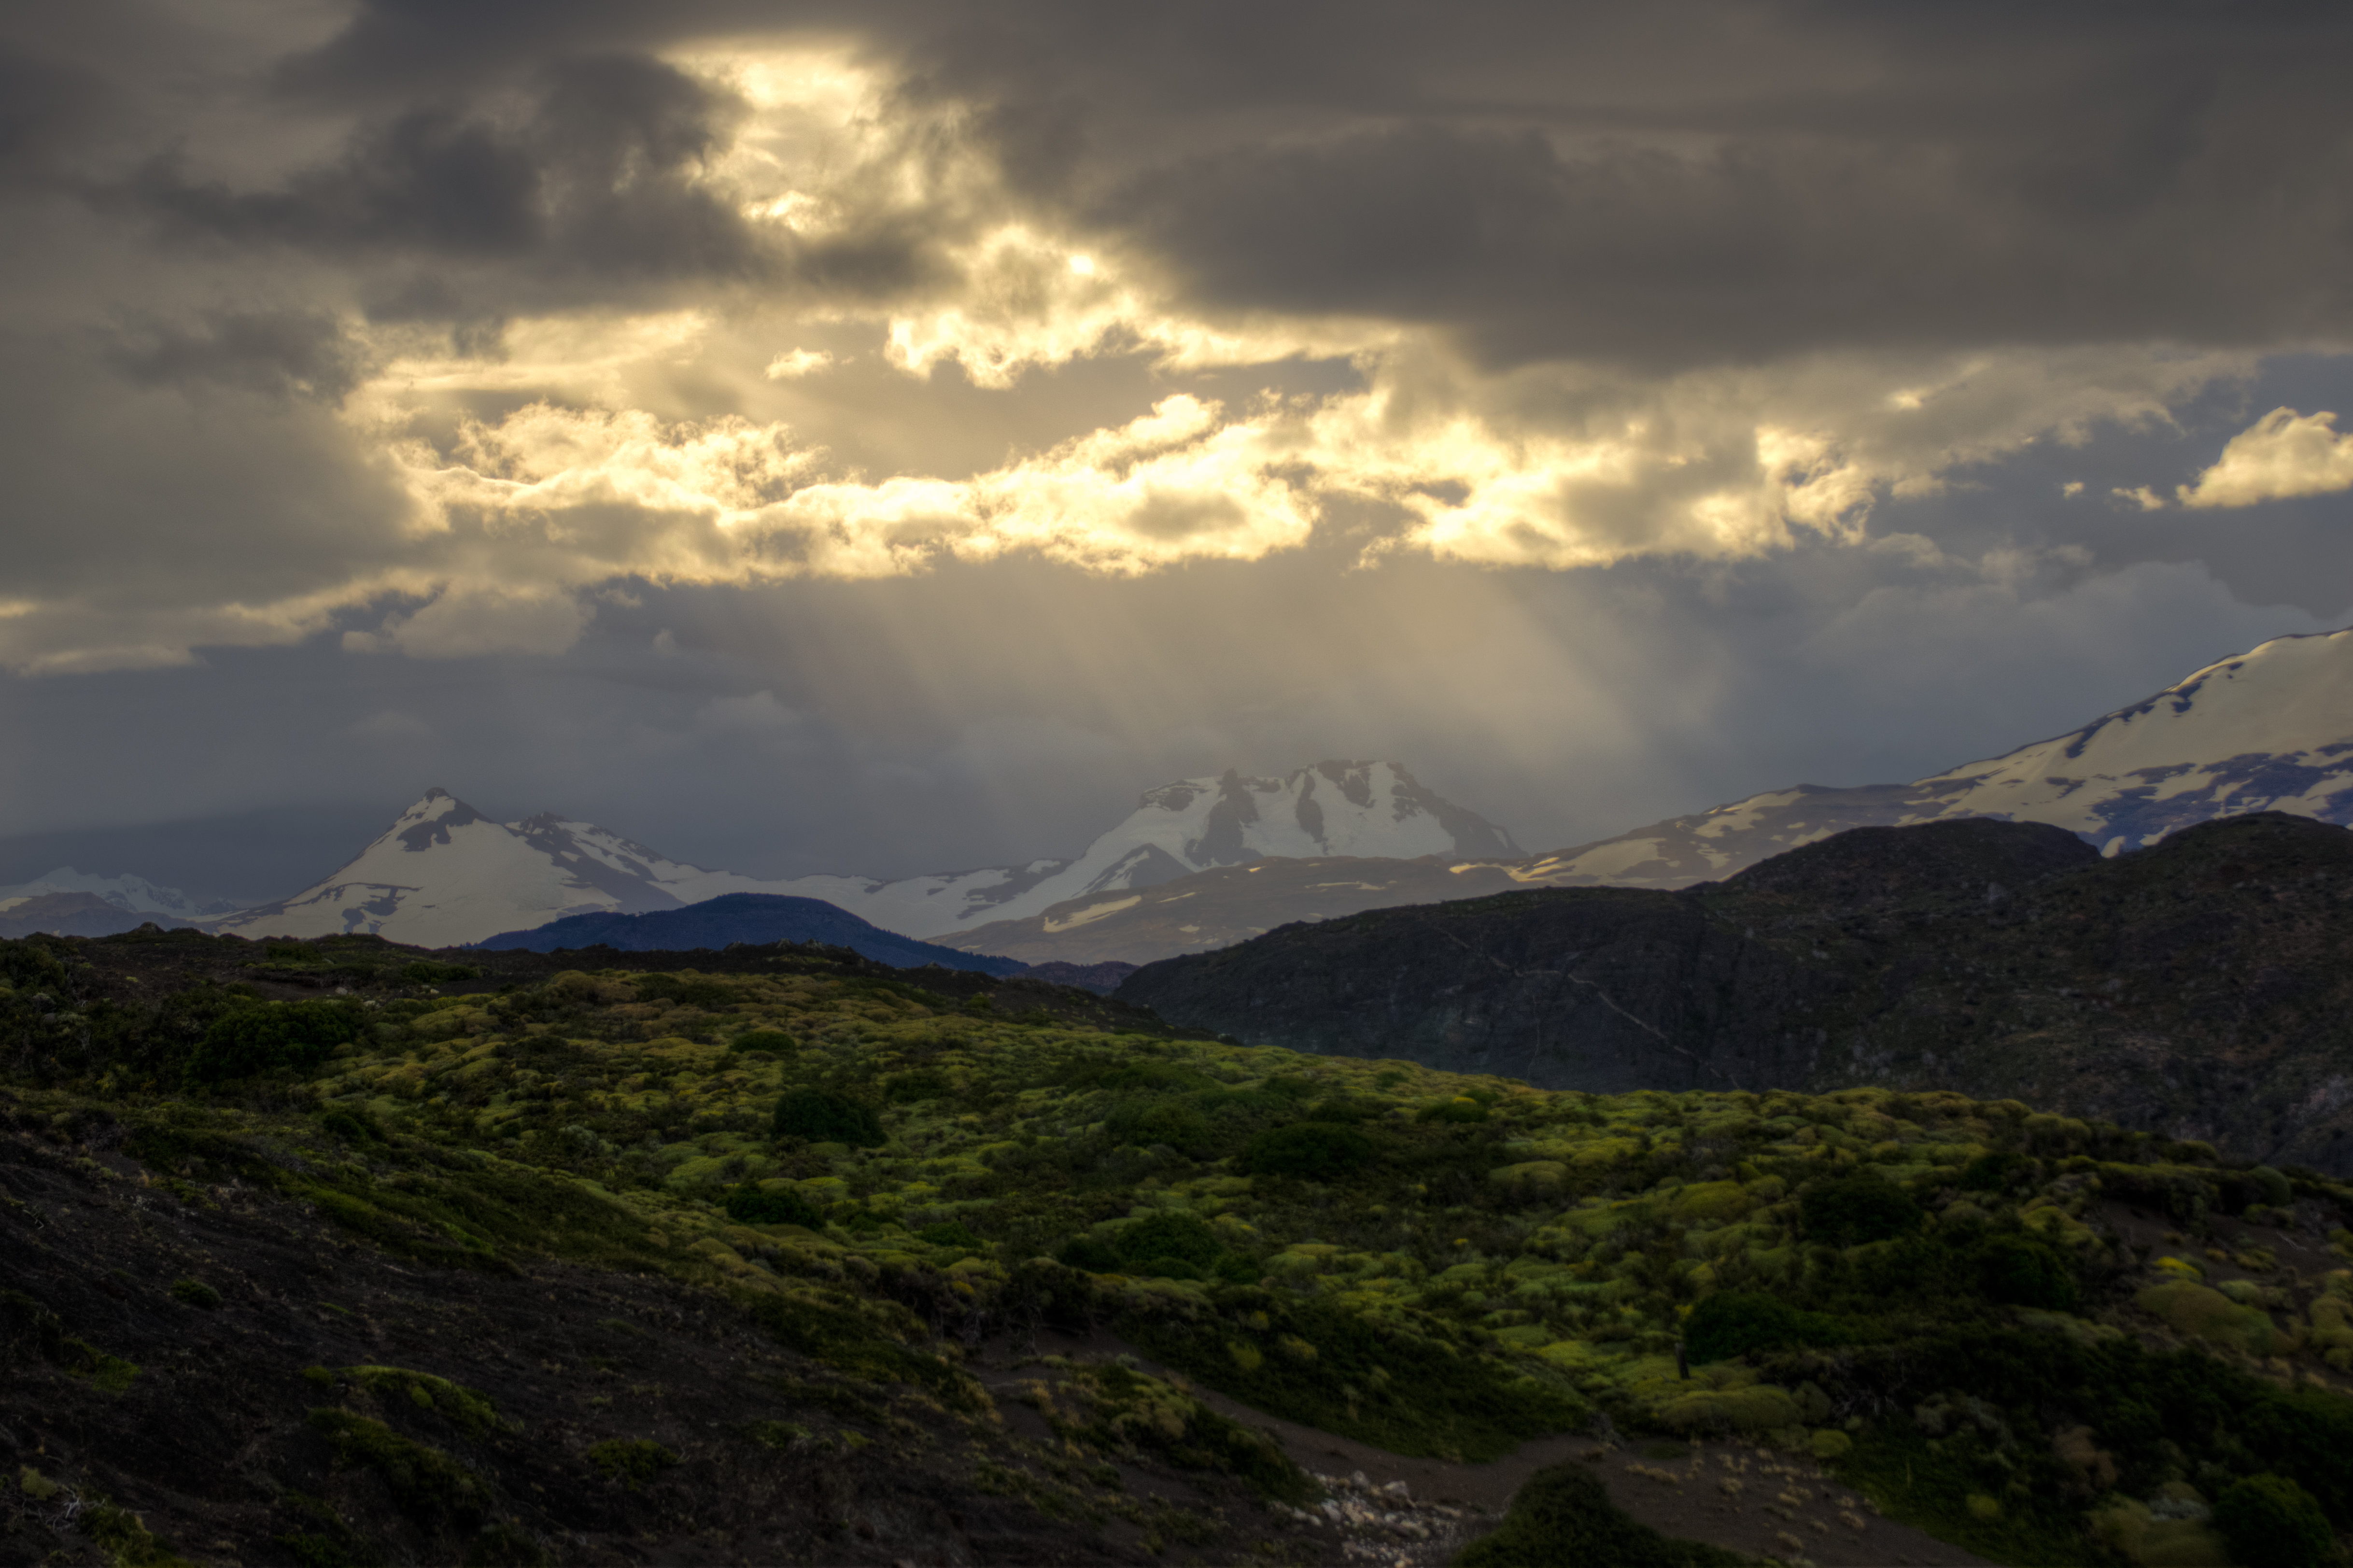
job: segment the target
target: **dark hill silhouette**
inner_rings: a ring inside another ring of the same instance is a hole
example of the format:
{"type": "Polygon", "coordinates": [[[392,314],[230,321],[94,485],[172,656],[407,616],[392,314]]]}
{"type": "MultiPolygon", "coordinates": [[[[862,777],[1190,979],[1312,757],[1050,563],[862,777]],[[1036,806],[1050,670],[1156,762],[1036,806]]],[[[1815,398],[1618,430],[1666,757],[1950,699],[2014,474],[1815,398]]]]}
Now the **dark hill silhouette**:
{"type": "Polygon", "coordinates": [[[2060,828],[1983,819],[1852,831],[1772,858],[1724,881],[1672,891],[1602,887],[1526,891],[1286,927],[1227,949],[1146,965],[1114,994],[1176,1024],[1317,1054],[1410,1058],[1445,1070],[1504,1074],[1543,1087],[1612,1094],[1646,1089],[1947,1089],[2214,1143],[2245,1158],[2353,1172],[2353,832],[2315,820],[2268,812],[2192,826],[2147,849],[2104,860],[2060,828]]]}
{"type": "Polygon", "coordinates": [[[1027,973],[1028,966],[1016,959],[965,953],[887,931],[824,901],[798,896],[742,893],[726,895],[675,909],[636,914],[598,913],[564,917],[535,928],[498,934],[470,946],[476,950],[526,950],[543,952],[603,946],[626,952],[719,949],[734,943],[819,942],[853,950],[869,959],[902,969],[934,965],[1003,977],[1027,973]]]}

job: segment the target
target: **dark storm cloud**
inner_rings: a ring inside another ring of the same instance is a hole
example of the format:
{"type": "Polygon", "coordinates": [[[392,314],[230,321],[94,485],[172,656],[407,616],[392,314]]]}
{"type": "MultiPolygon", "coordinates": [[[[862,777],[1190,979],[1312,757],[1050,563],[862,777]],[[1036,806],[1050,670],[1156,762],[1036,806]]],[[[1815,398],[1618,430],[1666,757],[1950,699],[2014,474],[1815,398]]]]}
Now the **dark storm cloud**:
{"type": "Polygon", "coordinates": [[[100,79],[86,68],[47,59],[12,48],[0,39],[0,186],[55,176],[55,160],[98,115],[105,94],[100,79]]]}
{"type": "MultiPolygon", "coordinates": [[[[1666,5],[1641,9],[1505,5],[1108,7],[1042,1],[987,8],[922,5],[470,5],[375,0],[334,40],[283,67],[305,92],[417,97],[575,47],[631,50],[733,31],[847,30],[901,69],[906,93],[962,101],[960,133],[998,156],[1012,191],[1142,245],[1208,308],[1361,314],[1439,326],[1491,363],[1581,357],[1671,366],[1856,345],[1919,347],[2150,340],[2255,345],[2353,330],[2353,141],[2343,83],[2353,77],[2353,21],[2340,5],[1924,6],[1666,5]]],[[[909,287],[923,248],[907,235],[863,235],[800,274],[819,286],[909,287]]]]}
{"type": "Polygon", "coordinates": [[[179,236],[290,247],[363,262],[406,259],[504,265],[527,277],[575,274],[628,282],[742,278],[763,270],[762,248],[737,212],[691,178],[732,120],[736,104],[665,64],[638,56],[601,55],[555,59],[466,101],[423,104],[362,126],[337,159],[298,172],[275,189],[241,190],[222,180],[192,180],[176,156],[154,160],[133,179],[129,194],[179,236]]]}
{"type": "Polygon", "coordinates": [[[248,313],[211,312],[196,328],[158,323],[123,331],[110,346],[107,357],[119,373],[137,386],[188,388],[216,386],[276,397],[296,396],[338,404],[368,370],[365,357],[331,314],[316,311],[291,310],[248,313]]]}

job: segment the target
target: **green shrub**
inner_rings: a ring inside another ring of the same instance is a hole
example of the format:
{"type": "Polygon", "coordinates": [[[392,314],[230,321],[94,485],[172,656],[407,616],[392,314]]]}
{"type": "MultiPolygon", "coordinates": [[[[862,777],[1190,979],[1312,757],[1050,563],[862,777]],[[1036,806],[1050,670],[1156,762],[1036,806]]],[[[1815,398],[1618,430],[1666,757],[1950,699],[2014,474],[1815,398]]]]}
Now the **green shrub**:
{"type": "Polygon", "coordinates": [[[774,1131],[780,1136],[800,1137],[813,1142],[837,1142],[857,1147],[878,1147],[886,1140],[878,1115],[871,1107],[848,1097],[811,1087],[788,1091],[779,1100],[773,1119],[774,1131]]]}
{"type": "Polygon", "coordinates": [[[960,1222],[949,1221],[924,1226],[915,1232],[917,1238],[932,1245],[979,1248],[983,1244],[980,1237],[960,1222]]]}
{"type": "Polygon", "coordinates": [[[1185,1211],[1162,1211],[1124,1226],[1113,1235],[1112,1244],[1122,1262],[1136,1272],[1168,1274],[1160,1265],[1174,1262],[1190,1266],[1204,1277],[1226,1249],[1213,1229],[1198,1216],[1185,1211]]]}
{"type": "Polygon", "coordinates": [[[737,1053],[756,1053],[784,1055],[797,1051],[797,1041],[789,1033],[779,1030],[759,1029],[738,1034],[731,1041],[731,1049],[737,1053]]]}
{"type": "Polygon", "coordinates": [[[329,1407],[310,1410],[308,1422],[328,1440],[341,1462],[372,1468],[384,1479],[405,1511],[422,1520],[448,1516],[465,1523],[479,1520],[487,1511],[490,1491],[480,1478],[440,1450],[403,1437],[381,1423],[343,1410],[329,1407]]]}
{"type": "Polygon", "coordinates": [[[1253,1136],[1240,1159],[1240,1169],[1250,1173],[1295,1176],[1312,1180],[1325,1180],[1358,1170],[1372,1159],[1375,1150],[1371,1139],[1352,1127],[1332,1122],[1311,1121],[1267,1129],[1253,1136]]]}
{"type": "Polygon", "coordinates": [[[185,1076],[190,1086],[200,1086],[278,1070],[307,1071],[324,1060],[334,1048],[359,1038],[364,1023],[357,1009],[325,1001],[248,1006],[227,1013],[212,1023],[185,1065],[185,1076]]]}
{"type": "Polygon", "coordinates": [[[2077,1284],[2063,1262],[2049,1247],[2022,1237],[2003,1235],[1989,1239],[1978,1253],[1981,1290],[1990,1299],[2003,1304],[2073,1312],[2078,1304],[2077,1284]]]}
{"type": "Polygon", "coordinates": [[[480,979],[483,972],[480,967],[430,959],[418,959],[404,965],[397,973],[404,982],[413,985],[432,985],[480,979]]]}
{"type": "Polygon", "coordinates": [[[1704,1363],[1790,1345],[1831,1346],[1851,1342],[1853,1335],[1840,1320],[1828,1315],[1799,1309],[1768,1296],[1726,1290],[1704,1298],[1684,1323],[1685,1350],[1691,1361],[1704,1363]]]}
{"type": "Polygon", "coordinates": [[[222,1303],[222,1297],[218,1291],[204,1282],[192,1277],[182,1277],[174,1281],[167,1290],[173,1298],[189,1306],[208,1310],[217,1308],[222,1303]]]}
{"type": "Polygon", "coordinates": [[[659,973],[639,976],[635,984],[640,1000],[666,1000],[681,1005],[715,1012],[729,1009],[743,1000],[736,988],[719,981],[697,977],[659,973]]]}
{"type": "Polygon", "coordinates": [[[1190,1156],[1209,1152],[1215,1139],[1208,1118],[1189,1098],[1171,1097],[1124,1099],[1114,1104],[1105,1119],[1105,1130],[1120,1145],[1140,1148],[1166,1146],[1190,1156]]]}
{"type": "Polygon", "coordinates": [[[1468,1098],[1459,1097],[1423,1107],[1418,1114],[1419,1119],[1427,1122],[1451,1123],[1476,1123],[1487,1120],[1488,1111],[1484,1106],[1468,1098]]]}
{"type": "Polygon", "coordinates": [[[1123,1273],[1170,1278],[1247,1280],[1256,1276],[1256,1265],[1227,1250],[1212,1227],[1197,1215],[1182,1211],[1162,1211],[1124,1226],[1107,1238],[1085,1234],[1064,1245],[1057,1257],[1064,1266],[1094,1273],[1123,1273]]]}
{"type": "Polygon", "coordinates": [[[679,1465],[681,1458],[677,1453],[652,1440],[612,1439],[590,1447],[586,1456],[590,1462],[610,1480],[617,1481],[635,1490],[656,1479],[660,1470],[679,1465]]]}
{"type": "Polygon", "coordinates": [[[1156,1062],[1134,1062],[1110,1066],[1082,1068],[1071,1076],[1072,1086],[1095,1088],[1118,1093],[1190,1093],[1221,1088],[1218,1080],[1194,1069],[1156,1062]]]}
{"type": "Polygon", "coordinates": [[[1092,1234],[1074,1238],[1064,1245],[1057,1255],[1057,1261],[1066,1266],[1095,1274],[1113,1274],[1120,1272],[1123,1266],[1119,1253],[1109,1242],[1092,1234]]]}
{"type": "Polygon", "coordinates": [[[2278,1170],[2266,1165],[2255,1167],[2245,1174],[2257,1189],[2264,1203],[2274,1207],[2286,1207],[2294,1201],[2294,1187],[2289,1179],[2278,1170]]]}
{"type": "Polygon", "coordinates": [[[886,1079],[884,1098],[890,1104],[915,1104],[946,1097],[954,1094],[954,1085],[944,1074],[935,1069],[920,1069],[886,1079]]]}
{"type": "Polygon", "coordinates": [[[1579,1462],[1567,1462],[1539,1471],[1520,1487],[1500,1528],[1466,1547],[1451,1560],[1455,1568],[1583,1568],[1606,1563],[1611,1568],[1736,1568],[1749,1561],[1736,1553],[1703,1543],[1672,1540],[1630,1517],[1611,1500],[1603,1481],[1579,1462]]]}
{"type": "Polygon", "coordinates": [[[1957,1184],[1965,1191],[2000,1192],[2005,1190],[2025,1163],[2020,1155],[2008,1152],[1988,1152],[1976,1157],[1962,1171],[1957,1184]]]}
{"type": "Polygon", "coordinates": [[[823,1213],[802,1192],[792,1189],[768,1191],[748,1181],[729,1192],[723,1206],[730,1218],[745,1224],[789,1224],[816,1229],[824,1224],[823,1213]]]}
{"type": "Polygon", "coordinates": [[[1849,1246],[1897,1238],[1918,1229],[1925,1216],[1915,1200],[1874,1172],[1866,1171],[1821,1181],[1808,1190],[1801,1200],[1800,1215],[1807,1236],[1834,1246],[1849,1246]]]}
{"type": "Polygon", "coordinates": [[[362,1115],[342,1107],[327,1109],[321,1117],[322,1125],[328,1131],[353,1143],[381,1141],[381,1134],[373,1122],[362,1115]]]}
{"type": "Polygon", "coordinates": [[[2213,1507],[2213,1522],[2229,1545],[2233,1559],[2250,1568],[2315,1568],[2336,1561],[2334,1535],[2318,1503],[2297,1482],[2272,1474],[2260,1474],[2240,1479],[2221,1493],[2213,1507]]]}

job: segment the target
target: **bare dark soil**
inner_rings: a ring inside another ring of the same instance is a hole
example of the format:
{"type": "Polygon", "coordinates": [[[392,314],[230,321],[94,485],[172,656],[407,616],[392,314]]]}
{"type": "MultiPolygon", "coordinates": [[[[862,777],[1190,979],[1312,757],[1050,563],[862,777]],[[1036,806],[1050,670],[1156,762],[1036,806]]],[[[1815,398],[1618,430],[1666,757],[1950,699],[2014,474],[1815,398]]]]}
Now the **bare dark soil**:
{"type": "Polygon", "coordinates": [[[1106,1489],[1071,1476],[1051,1445],[1021,1441],[995,1412],[951,1413],[915,1389],[849,1380],[776,1345],[726,1298],[660,1277],[600,1272],[554,1261],[498,1272],[405,1266],[330,1228],[306,1208],[230,1183],[173,1193],[105,1141],[69,1145],[21,1124],[0,1137],[0,1465],[58,1489],[9,1488],[0,1510],[0,1563],[100,1563],[165,1552],[191,1562],[296,1564],[574,1563],[1028,1564],[1337,1560],[1229,1477],[1135,1463],[1133,1484],[1106,1489]],[[380,1422],[390,1457],[372,1459],[317,1411],[380,1422]],[[350,1369],[397,1369],[475,1391],[495,1416],[477,1424],[427,1379],[350,1369]],[[144,1523],[113,1526],[108,1508],[144,1523]]]}

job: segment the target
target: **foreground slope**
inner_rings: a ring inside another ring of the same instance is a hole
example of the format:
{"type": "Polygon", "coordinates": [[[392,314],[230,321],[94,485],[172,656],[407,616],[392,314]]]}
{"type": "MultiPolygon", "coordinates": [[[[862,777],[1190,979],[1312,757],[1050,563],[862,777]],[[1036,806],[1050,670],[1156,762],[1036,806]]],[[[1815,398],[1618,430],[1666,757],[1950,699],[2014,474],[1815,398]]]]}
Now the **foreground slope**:
{"type": "Polygon", "coordinates": [[[2249,1156],[2353,1172],[2353,833],[2309,820],[2270,814],[2202,824],[2134,854],[2104,860],[2063,829],[1982,820],[1852,832],[1765,863],[1725,882],[1674,894],[1622,888],[1534,891],[1461,903],[1393,909],[1280,931],[1225,951],[1148,966],[1116,994],[1180,1022],[1295,1050],[1403,1056],[1451,1069],[1504,1071],[1548,1086],[1592,1090],[1883,1087],[1955,1089],[2212,1141],[2249,1156]]]}
{"type": "MultiPolygon", "coordinates": [[[[1436,1562],[1401,1524],[1365,1540],[1289,1510],[1315,1489],[1283,1451],[1191,1390],[1396,1453],[1476,1462],[1561,1430],[1815,1455],[1885,1509],[2000,1562],[2210,1561],[2251,1478],[2337,1531],[2353,1520],[2353,1277],[2344,1267],[2350,1190],[2316,1176],[2218,1162],[2211,1149],[1950,1094],[1549,1094],[1506,1079],[1121,1031],[1097,998],[1017,1012],[1046,988],[935,971],[938,991],[817,948],[737,949],[712,973],[654,954],[591,972],[530,954],[482,954],[491,975],[368,944],[250,944],[155,932],[0,946],[5,1354],[0,1419],[17,1477],[9,1553],[249,1561],[1436,1562]],[[1026,1337],[1060,1328],[1075,1353],[1021,1364],[1026,1337]]],[[[1754,1511],[1826,1563],[1846,1522],[1809,1498],[1728,1488],[1722,1517],[1754,1511]]],[[[1559,1482],[1525,1529],[1589,1531],[1592,1490],[1559,1482]]]]}

